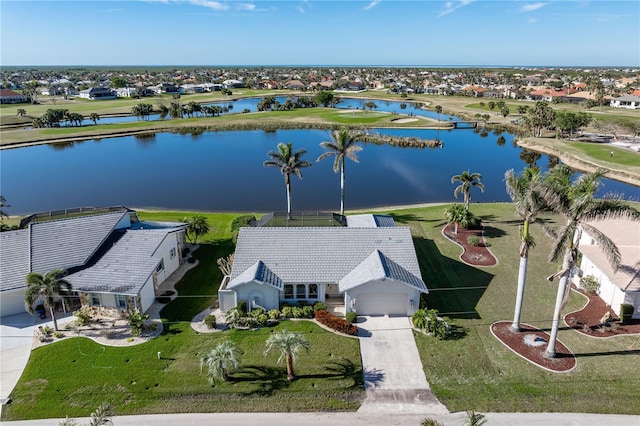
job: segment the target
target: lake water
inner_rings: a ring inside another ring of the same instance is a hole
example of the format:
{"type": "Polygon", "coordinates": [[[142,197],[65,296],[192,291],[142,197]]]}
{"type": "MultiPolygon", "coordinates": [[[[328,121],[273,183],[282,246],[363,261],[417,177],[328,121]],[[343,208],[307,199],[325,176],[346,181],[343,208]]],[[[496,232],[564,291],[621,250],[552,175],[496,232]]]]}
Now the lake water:
{"type": "MultiPolygon", "coordinates": [[[[11,206],[6,212],[17,215],[83,206],[125,205],[129,207],[213,211],[250,211],[263,212],[287,209],[284,180],[278,169],[262,167],[269,150],[274,150],[279,142],[293,142],[295,149],[305,148],[308,152],[303,158],[314,163],[312,167],[302,170],[303,179],[292,176],[293,210],[340,210],[340,176],[332,171],[332,159],[314,162],[323,151],[319,143],[330,139],[329,132],[320,130],[282,130],[276,131],[208,132],[198,136],[161,133],[152,138],[121,137],[59,145],[44,145],[0,151],[0,171],[1,193],[11,206]]],[[[468,169],[482,174],[486,192],[472,189],[472,202],[509,201],[503,181],[505,171],[512,168],[520,172],[525,166],[521,148],[514,147],[512,135],[504,133],[505,143],[501,146],[496,143],[498,135],[490,131],[485,138],[470,129],[443,131],[410,129],[388,129],[379,132],[430,139],[436,137],[444,142],[444,147],[435,149],[395,148],[388,146],[365,145],[359,154],[360,164],[346,160],[346,209],[429,202],[453,202],[455,185],[450,183],[450,177],[468,169]]],[[[625,197],[640,200],[640,188],[606,179],[600,195],[610,192],[624,193],[625,197]]],[[[545,169],[550,160],[547,156],[540,156],[536,163],[545,169]]]]}

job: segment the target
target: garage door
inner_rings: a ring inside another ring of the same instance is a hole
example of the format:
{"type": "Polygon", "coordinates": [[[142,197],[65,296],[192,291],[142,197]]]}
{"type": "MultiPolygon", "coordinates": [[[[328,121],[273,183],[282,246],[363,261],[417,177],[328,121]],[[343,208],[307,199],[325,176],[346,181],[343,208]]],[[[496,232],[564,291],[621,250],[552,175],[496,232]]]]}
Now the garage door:
{"type": "Polygon", "coordinates": [[[371,294],[361,294],[356,297],[356,311],[358,315],[382,315],[386,314],[391,315],[407,315],[407,310],[408,298],[406,294],[395,294],[373,293],[371,294]]]}

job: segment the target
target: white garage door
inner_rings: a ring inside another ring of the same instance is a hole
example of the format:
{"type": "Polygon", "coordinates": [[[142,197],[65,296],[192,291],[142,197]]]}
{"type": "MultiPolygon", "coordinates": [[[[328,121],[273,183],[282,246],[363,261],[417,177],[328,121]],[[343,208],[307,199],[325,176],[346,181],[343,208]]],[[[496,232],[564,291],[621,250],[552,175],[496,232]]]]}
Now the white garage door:
{"type": "Polygon", "coordinates": [[[408,298],[406,294],[395,294],[373,293],[371,294],[361,294],[356,297],[356,311],[358,315],[382,315],[386,314],[391,315],[407,315],[407,310],[408,298]]]}

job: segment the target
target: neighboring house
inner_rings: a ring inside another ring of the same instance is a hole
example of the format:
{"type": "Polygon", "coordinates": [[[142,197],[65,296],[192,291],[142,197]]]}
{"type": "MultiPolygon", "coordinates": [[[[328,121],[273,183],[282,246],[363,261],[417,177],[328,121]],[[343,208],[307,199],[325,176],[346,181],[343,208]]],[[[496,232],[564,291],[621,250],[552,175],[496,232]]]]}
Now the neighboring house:
{"type": "MultiPolygon", "coordinates": [[[[640,230],[637,222],[627,219],[610,219],[589,223],[608,237],[617,245],[621,255],[621,263],[618,269],[614,270],[601,248],[586,231],[582,232],[579,244],[579,250],[582,255],[580,267],[583,276],[592,276],[600,283],[599,296],[620,316],[620,304],[630,304],[634,306],[633,318],[640,318],[640,230]]],[[[579,287],[579,278],[575,277],[575,284],[579,287]]]]}
{"type": "Polygon", "coordinates": [[[9,89],[0,89],[0,104],[6,104],[27,103],[27,97],[22,94],[9,89]]]}
{"type": "Polygon", "coordinates": [[[137,88],[135,87],[126,87],[122,88],[118,88],[115,90],[117,95],[117,97],[131,97],[136,96],[137,92],[137,88]]]}
{"type": "Polygon", "coordinates": [[[625,95],[620,97],[612,99],[610,103],[611,107],[619,108],[636,109],[640,109],[640,96],[629,95],[625,95]]]}
{"type": "Polygon", "coordinates": [[[256,88],[260,89],[264,89],[271,90],[278,89],[279,86],[278,83],[272,80],[261,80],[256,83],[256,88]]]}
{"type": "Polygon", "coordinates": [[[29,223],[25,229],[0,233],[0,315],[5,316],[24,312],[25,277],[30,272],[44,273],[59,268],[67,270],[69,275],[65,277],[72,285],[73,297],[84,306],[93,306],[108,314],[120,315],[120,311],[147,310],[155,300],[157,287],[181,265],[185,224],[174,223],[140,222],[135,211],[120,207],[117,211],[62,219],[29,223]]]}
{"type": "Polygon", "coordinates": [[[305,84],[298,80],[288,80],[283,83],[283,88],[293,90],[301,90],[305,88],[305,84]]]}
{"type": "Polygon", "coordinates": [[[117,99],[117,93],[109,88],[99,87],[95,87],[79,91],[79,97],[81,98],[93,100],[100,100],[117,99]]]}
{"type": "Polygon", "coordinates": [[[182,94],[183,90],[177,86],[169,83],[162,83],[154,87],[156,93],[159,94],[164,94],[162,93],[171,94],[182,94]]]}
{"type": "Polygon", "coordinates": [[[239,80],[233,79],[228,79],[224,81],[223,80],[222,86],[223,84],[223,88],[230,89],[241,88],[245,86],[243,82],[239,80]]]}
{"type": "Polygon", "coordinates": [[[294,304],[300,301],[312,302],[320,301],[344,304],[345,311],[354,311],[362,315],[396,315],[411,316],[419,307],[421,293],[429,293],[422,279],[409,227],[397,227],[390,216],[361,215],[347,217],[347,226],[327,227],[254,227],[240,228],[231,275],[224,278],[219,290],[220,309],[224,312],[237,306],[241,300],[246,301],[249,309],[261,307],[267,310],[278,309],[283,302],[294,304]]]}
{"type": "Polygon", "coordinates": [[[183,89],[184,93],[202,93],[206,90],[205,89],[202,85],[190,84],[184,84],[180,87],[183,89]]]}

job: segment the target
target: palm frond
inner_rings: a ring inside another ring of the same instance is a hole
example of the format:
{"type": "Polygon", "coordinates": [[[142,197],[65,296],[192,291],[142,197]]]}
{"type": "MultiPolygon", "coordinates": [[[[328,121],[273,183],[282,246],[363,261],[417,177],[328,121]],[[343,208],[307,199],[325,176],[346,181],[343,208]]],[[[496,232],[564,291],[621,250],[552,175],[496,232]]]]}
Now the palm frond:
{"type": "Polygon", "coordinates": [[[562,227],[557,233],[553,246],[552,250],[549,256],[549,261],[555,261],[559,259],[564,253],[568,249],[572,247],[574,237],[576,228],[574,223],[571,222],[562,227]]]}
{"type": "Polygon", "coordinates": [[[621,260],[621,255],[617,246],[608,236],[603,233],[598,229],[590,225],[586,224],[581,224],[582,228],[600,245],[601,249],[609,261],[616,271],[620,264],[621,260]]]}

